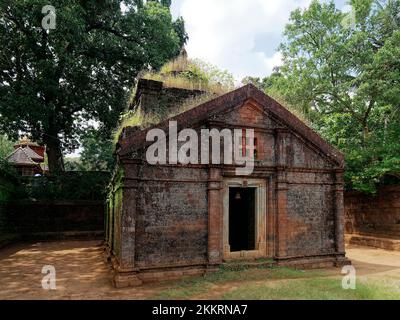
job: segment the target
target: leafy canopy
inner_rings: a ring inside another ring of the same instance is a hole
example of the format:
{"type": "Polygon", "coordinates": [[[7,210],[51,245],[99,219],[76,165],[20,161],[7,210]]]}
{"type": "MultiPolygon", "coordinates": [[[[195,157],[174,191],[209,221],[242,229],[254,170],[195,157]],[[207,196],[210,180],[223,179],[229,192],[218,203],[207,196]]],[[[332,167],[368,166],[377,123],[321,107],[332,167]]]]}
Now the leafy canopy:
{"type": "Polygon", "coordinates": [[[312,123],[315,129],[321,133],[328,141],[342,150],[346,157],[346,179],[348,187],[372,193],[387,174],[399,176],[400,170],[400,18],[400,0],[377,1],[352,0],[353,13],[344,13],[337,9],[333,2],[323,3],[314,0],[306,10],[295,10],[291,15],[290,21],[284,32],[285,40],[280,47],[284,64],[266,79],[248,78],[243,80],[252,82],[269,93],[278,93],[290,104],[296,106],[312,123]]]}
{"type": "Polygon", "coordinates": [[[53,31],[42,29],[42,7],[49,4],[46,0],[3,0],[0,4],[0,40],[2,44],[0,51],[0,131],[14,138],[21,134],[29,134],[33,140],[46,145],[50,171],[63,170],[62,151],[72,151],[78,147],[78,140],[83,134],[84,123],[95,121],[101,124],[100,131],[107,137],[116,124],[125,104],[129,90],[132,86],[139,71],[148,68],[158,69],[167,61],[178,54],[187,37],[182,19],[173,21],[169,7],[171,1],[111,0],[96,1],[60,0],[55,3],[56,27],[53,31]]]}
{"type": "Polygon", "coordinates": [[[216,66],[200,59],[188,59],[185,53],[162,66],[159,71],[148,72],[144,73],[142,77],[148,79],[159,81],[162,81],[164,86],[180,88],[192,90],[198,90],[220,94],[225,93],[233,89],[235,85],[235,81],[233,75],[226,70],[222,70],[216,66]]]}

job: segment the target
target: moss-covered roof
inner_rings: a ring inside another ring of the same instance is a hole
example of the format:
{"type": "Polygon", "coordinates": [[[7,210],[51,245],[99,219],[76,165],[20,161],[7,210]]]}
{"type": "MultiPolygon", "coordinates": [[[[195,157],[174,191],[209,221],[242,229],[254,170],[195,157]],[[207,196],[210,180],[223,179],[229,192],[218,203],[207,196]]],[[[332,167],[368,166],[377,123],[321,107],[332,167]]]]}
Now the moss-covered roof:
{"type": "Polygon", "coordinates": [[[302,121],[284,107],[278,102],[261,91],[251,84],[247,85],[211,100],[200,104],[189,110],[167,119],[157,124],[143,130],[139,130],[126,138],[119,141],[120,147],[117,153],[121,156],[129,155],[132,151],[146,146],[146,136],[149,129],[157,128],[168,132],[169,124],[170,121],[177,121],[179,130],[183,128],[190,128],[216,115],[227,111],[241,105],[250,99],[256,102],[267,112],[276,118],[319,149],[329,158],[333,160],[340,166],[344,166],[344,157],[342,153],[328,143],[302,121]]]}

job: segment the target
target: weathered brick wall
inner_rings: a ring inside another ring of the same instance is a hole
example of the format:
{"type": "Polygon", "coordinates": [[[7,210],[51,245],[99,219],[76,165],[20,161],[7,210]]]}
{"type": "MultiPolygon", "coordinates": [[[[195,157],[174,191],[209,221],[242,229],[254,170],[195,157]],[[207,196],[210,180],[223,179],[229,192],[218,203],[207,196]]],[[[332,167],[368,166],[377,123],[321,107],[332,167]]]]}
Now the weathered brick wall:
{"type": "Polygon", "coordinates": [[[331,185],[323,185],[298,184],[294,185],[289,185],[287,210],[288,208],[287,244],[288,256],[314,255],[329,253],[335,252],[335,224],[333,192],[331,185]]]}
{"type": "Polygon", "coordinates": [[[164,87],[162,82],[150,80],[140,79],[135,99],[135,104],[131,108],[135,108],[139,107],[146,114],[156,114],[159,116],[164,116],[170,112],[175,112],[182,104],[185,100],[194,98],[203,94],[206,92],[199,90],[192,90],[177,88],[172,88],[164,87]]]}
{"type": "Polygon", "coordinates": [[[257,159],[257,165],[262,166],[272,166],[278,164],[276,163],[279,152],[284,153],[285,156],[283,160],[284,164],[290,167],[324,169],[328,169],[332,168],[332,164],[330,163],[297,136],[293,134],[288,134],[285,141],[277,141],[275,129],[285,129],[286,125],[282,124],[271,115],[266,115],[254,105],[250,103],[223,115],[216,117],[217,120],[225,122],[227,128],[232,124],[240,128],[247,127],[250,122],[253,127],[255,136],[258,140],[257,147],[258,154],[257,159]],[[277,144],[284,145],[284,150],[280,151],[276,149],[277,144]]]}
{"type": "Polygon", "coordinates": [[[139,185],[138,212],[136,230],[137,234],[136,241],[136,254],[137,264],[140,268],[198,264],[205,263],[207,255],[207,227],[208,215],[207,192],[207,171],[203,169],[198,169],[144,166],[142,170],[142,181],[139,185]]]}
{"type": "Polygon", "coordinates": [[[354,233],[368,229],[381,228],[390,225],[400,224],[400,186],[382,186],[376,195],[371,195],[353,191],[345,193],[345,205],[346,233],[354,233]]]}
{"type": "Polygon", "coordinates": [[[9,202],[3,205],[3,210],[7,224],[7,229],[5,233],[17,234],[27,237],[33,236],[45,239],[55,234],[60,236],[64,233],[85,232],[101,232],[104,228],[104,207],[103,202],[99,201],[20,201],[16,202],[9,202]]]}
{"type": "MultiPolygon", "coordinates": [[[[342,205],[342,163],[329,156],[313,142],[301,137],[297,132],[280,121],[271,113],[264,110],[253,101],[235,105],[237,97],[234,95],[228,98],[217,99],[221,104],[232,105],[232,109],[199,122],[200,126],[223,129],[253,128],[258,141],[258,156],[253,175],[242,179],[264,179],[268,182],[266,238],[268,249],[265,253],[270,257],[280,260],[296,257],[308,257],[316,255],[344,255],[342,225],[343,216],[342,205]]],[[[210,168],[200,166],[151,166],[146,164],[140,137],[145,138],[144,131],[125,143],[132,145],[131,153],[122,154],[122,163],[127,172],[123,182],[124,188],[122,215],[122,223],[117,213],[113,219],[119,231],[123,233],[122,240],[118,240],[118,235],[113,236],[122,249],[121,256],[126,258],[123,264],[125,273],[155,268],[170,268],[178,266],[208,265],[212,263],[212,253],[219,257],[225,249],[223,245],[222,196],[219,192],[224,179],[235,177],[234,166],[222,165],[212,169],[219,172],[213,180],[210,168]]],[[[180,125],[185,126],[189,120],[184,118],[180,125]]],[[[223,261],[218,258],[214,260],[216,265],[223,261]]],[[[163,129],[168,129],[168,124],[162,123],[163,129]]],[[[114,212],[120,210],[114,203],[114,212]]]]}
{"type": "Polygon", "coordinates": [[[123,200],[123,190],[122,188],[118,188],[115,193],[114,196],[114,205],[113,216],[114,222],[111,226],[112,238],[112,242],[111,247],[113,251],[118,258],[120,258],[121,254],[121,244],[122,246],[121,239],[122,235],[121,234],[121,219],[123,200]]]}
{"type": "Polygon", "coordinates": [[[286,126],[270,115],[265,114],[254,104],[250,103],[217,118],[221,121],[243,127],[250,123],[254,126],[255,134],[258,140],[258,160],[255,166],[274,166],[280,164],[287,167],[286,178],[283,180],[288,182],[287,199],[287,220],[282,228],[286,234],[286,255],[291,256],[303,256],[335,253],[335,205],[333,182],[333,175],[329,170],[334,166],[299,137],[290,132],[277,135],[275,129],[285,129],[286,126]]]}
{"type": "Polygon", "coordinates": [[[326,168],[330,168],[333,166],[328,162],[314,150],[309,146],[302,142],[300,138],[293,135],[290,136],[290,141],[287,152],[287,162],[290,167],[298,167],[320,169],[326,168]]]}

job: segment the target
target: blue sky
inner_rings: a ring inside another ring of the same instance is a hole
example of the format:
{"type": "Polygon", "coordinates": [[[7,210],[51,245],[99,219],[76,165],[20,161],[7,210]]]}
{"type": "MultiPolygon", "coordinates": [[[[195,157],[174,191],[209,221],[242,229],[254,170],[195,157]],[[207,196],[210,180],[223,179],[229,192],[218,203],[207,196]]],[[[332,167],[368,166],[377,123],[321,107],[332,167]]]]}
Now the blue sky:
{"type": "MultiPolygon", "coordinates": [[[[282,33],[291,11],[298,7],[305,8],[310,4],[312,0],[172,0],[172,12],[174,17],[183,16],[186,22],[186,27],[190,38],[186,47],[190,58],[199,58],[216,65],[221,68],[229,70],[239,80],[248,75],[262,77],[270,74],[273,67],[280,64],[281,59],[280,55],[276,50],[282,39],[282,33]]],[[[334,0],[338,9],[346,9],[347,0],[334,0]]]]}

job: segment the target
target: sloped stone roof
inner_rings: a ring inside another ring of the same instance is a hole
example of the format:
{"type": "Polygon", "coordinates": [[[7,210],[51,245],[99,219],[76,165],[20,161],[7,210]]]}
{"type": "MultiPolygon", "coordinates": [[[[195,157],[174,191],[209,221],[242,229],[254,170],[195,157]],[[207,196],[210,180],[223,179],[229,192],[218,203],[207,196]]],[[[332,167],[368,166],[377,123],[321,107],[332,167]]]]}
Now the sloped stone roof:
{"type": "Polygon", "coordinates": [[[178,126],[178,130],[185,128],[190,128],[216,115],[238,106],[251,99],[257,102],[265,111],[270,113],[278,119],[289,128],[301,136],[320,150],[329,158],[333,160],[340,166],[344,167],[344,157],[342,153],[328,143],[318,134],[279,103],[251,84],[249,84],[219,97],[211,100],[196,107],[148,128],[140,131],[126,138],[119,141],[120,148],[117,153],[121,156],[127,156],[132,152],[147,145],[146,138],[147,132],[153,128],[157,128],[168,132],[169,122],[176,121],[178,126]]]}

